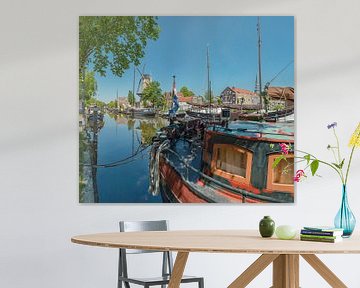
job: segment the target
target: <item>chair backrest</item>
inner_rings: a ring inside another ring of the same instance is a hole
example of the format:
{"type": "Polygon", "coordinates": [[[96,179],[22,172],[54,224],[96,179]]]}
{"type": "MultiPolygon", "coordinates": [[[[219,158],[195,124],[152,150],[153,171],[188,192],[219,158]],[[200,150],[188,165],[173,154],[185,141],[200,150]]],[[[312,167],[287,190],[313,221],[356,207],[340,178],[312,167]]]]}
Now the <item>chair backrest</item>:
{"type": "MultiPolygon", "coordinates": [[[[168,229],[168,221],[166,220],[157,220],[155,221],[121,221],[119,222],[120,228],[120,232],[128,232],[147,231],[167,231],[168,229]]],[[[152,253],[159,252],[159,251],[142,250],[130,249],[126,249],[126,254],[152,253]]]]}
{"type": "MultiPolygon", "coordinates": [[[[119,249],[119,264],[118,275],[128,278],[127,259],[127,254],[152,253],[157,253],[161,252],[163,254],[162,267],[162,276],[171,275],[172,271],[173,263],[171,252],[167,251],[163,252],[159,251],[139,250],[131,249],[119,249]]],[[[120,232],[126,232],[149,231],[168,231],[168,220],[159,220],[157,221],[120,221],[120,232]]],[[[126,287],[130,287],[129,284],[125,280],[126,287]]],[[[119,287],[121,287],[121,283],[119,280],[118,283],[119,287]]]]}

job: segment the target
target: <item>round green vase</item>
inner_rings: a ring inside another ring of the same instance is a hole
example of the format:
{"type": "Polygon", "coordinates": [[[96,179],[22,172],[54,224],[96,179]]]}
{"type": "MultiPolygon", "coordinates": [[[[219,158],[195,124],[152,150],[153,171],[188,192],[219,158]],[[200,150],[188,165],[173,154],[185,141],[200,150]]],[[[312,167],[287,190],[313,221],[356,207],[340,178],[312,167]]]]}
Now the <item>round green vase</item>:
{"type": "Polygon", "coordinates": [[[274,234],[275,228],[275,223],[271,218],[270,216],[264,216],[264,217],[259,223],[259,231],[262,237],[270,237],[274,234]]]}

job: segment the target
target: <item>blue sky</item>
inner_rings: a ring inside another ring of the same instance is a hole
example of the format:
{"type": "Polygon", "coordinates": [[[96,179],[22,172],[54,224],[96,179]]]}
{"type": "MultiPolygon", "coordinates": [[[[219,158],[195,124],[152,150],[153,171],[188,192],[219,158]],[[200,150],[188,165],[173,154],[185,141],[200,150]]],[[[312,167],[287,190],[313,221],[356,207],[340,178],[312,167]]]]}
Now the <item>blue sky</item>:
{"type": "MultiPolygon", "coordinates": [[[[158,21],[161,31],[158,40],[149,42],[145,50],[145,57],[141,60],[140,71],[145,63],[145,73],[151,74],[153,80],[159,81],[163,91],[170,91],[172,83],[172,75],[176,75],[178,91],[182,86],[186,86],[198,95],[203,95],[207,86],[206,51],[208,44],[210,53],[210,76],[214,93],[218,95],[228,86],[232,86],[254,90],[255,80],[258,65],[257,50],[257,17],[248,16],[216,17],[197,16],[193,17],[170,17],[159,17],[158,21]]],[[[294,60],[294,18],[290,16],[261,16],[262,42],[262,73],[263,85],[272,78],[290,62],[294,60]]],[[[116,99],[116,90],[120,96],[127,96],[129,90],[132,90],[133,76],[133,66],[120,77],[116,77],[108,71],[106,77],[96,76],[98,84],[98,98],[106,102],[116,99]]],[[[272,82],[272,86],[294,86],[294,64],[292,63],[277,79],[272,82]]],[[[140,75],[136,72],[136,88],[140,75]]]]}

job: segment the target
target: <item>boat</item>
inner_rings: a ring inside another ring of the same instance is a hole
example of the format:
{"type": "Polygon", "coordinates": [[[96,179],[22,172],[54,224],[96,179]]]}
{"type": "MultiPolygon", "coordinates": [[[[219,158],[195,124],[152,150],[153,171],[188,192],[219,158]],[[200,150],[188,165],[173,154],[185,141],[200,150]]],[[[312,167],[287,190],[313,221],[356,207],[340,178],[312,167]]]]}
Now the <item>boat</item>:
{"type": "Polygon", "coordinates": [[[255,121],[276,122],[294,122],[294,106],[290,107],[288,107],[285,109],[273,111],[270,111],[266,113],[255,112],[249,113],[242,113],[239,111],[232,111],[231,114],[231,120],[255,121]]]}
{"type": "Polygon", "coordinates": [[[186,113],[189,116],[195,118],[202,119],[204,120],[217,122],[220,121],[221,113],[221,108],[194,108],[190,109],[192,110],[187,110],[186,113]]]}
{"type": "Polygon", "coordinates": [[[150,108],[129,108],[123,113],[125,114],[135,118],[139,118],[146,117],[146,118],[155,117],[156,113],[154,109],[150,108]]]}
{"type": "Polygon", "coordinates": [[[294,155],[290,152],[286,157],[287,161],[283,160],[273,169],[274,160],[281,154],[279,143],[294,144],[294,125],[290,123],[274,123],[243,121],[237,121],[224,125],[206,125],[199,119],[191,119],[178,122],[163,128],[153,140],[150,159],[150,191],[154,194],[161,194],[164,202],[179,203],[294,203],[293,169],[294,155]],[[283,173],[284,167],[288,167],[288,173],[283,173]]]}
{"type": "Polygon", "coordinates": [[[95,105],[92,105],[88,107],[86,113],[88,121],[91,122],[103,121],[103,119],[104,115],[100,108],[95,105]]]}
{"type": "Polygon", "coordinates": [[[212,101],[212,93],[210,77],[210,68],[209,51],[209,47],[207,47],[207,80],[207,90],[209,94],[209,104],[205,105],[198,105],[191,103],[192,108],[188,110],[187,109],[186,114],[191,117],[201,119],[207,121],[218,122],[220,119],[220,117],[222,109],[216,106],[212,101]]]}
{"type": "MultiPolygon", "coordinates": [[[[170,117],[170,113],[168,111],[166,112],[159,112],[158,115],[159,117],[167,119],[170,117]]],[[[186,112],[182,111],[177,111],[176,116],[178,118],[182,118],[186,116],[186,112]]]]}

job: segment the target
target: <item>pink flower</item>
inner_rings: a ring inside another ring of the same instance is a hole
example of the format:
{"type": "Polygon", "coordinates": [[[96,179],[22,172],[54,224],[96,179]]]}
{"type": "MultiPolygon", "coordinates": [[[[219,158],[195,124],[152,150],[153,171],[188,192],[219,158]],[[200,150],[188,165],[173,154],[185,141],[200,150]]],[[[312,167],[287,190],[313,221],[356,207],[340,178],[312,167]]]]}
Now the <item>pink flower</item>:
{"type": "Polygon", "coordinates": [[[294,182],[300,182],[300,180],[304,177],[306,177],[304,170],[299,169],[301,170],[297,170],[295,175],[294,178],[294,182]]]}
{"type": "Polygon", "coordinates": [[[288,145],[284,143],[281,143],[279,144],[281,148],[283,154],[288,154],[289,152],[289,146],[288,145]]]}

